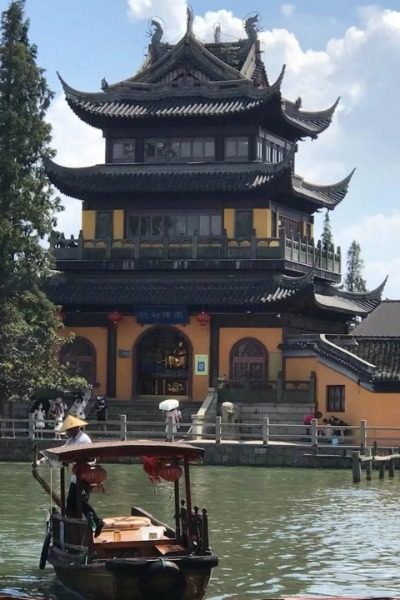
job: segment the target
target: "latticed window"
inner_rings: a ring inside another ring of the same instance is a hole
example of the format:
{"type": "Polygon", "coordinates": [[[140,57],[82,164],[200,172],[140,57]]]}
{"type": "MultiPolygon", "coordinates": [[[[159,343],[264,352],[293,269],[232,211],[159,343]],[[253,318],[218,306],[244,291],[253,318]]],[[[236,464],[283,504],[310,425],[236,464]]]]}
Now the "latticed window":
{"type": "Polygon", "coordinates": [[[82,337],[77,337],[70,343],[65,345],[61,351],[60,356],[60,362],[66,366],[70,374],[84,377],[88,383],[94,385],[96,378],[96,353],[94,348],[90,341],[82,337]]]}
{"type": "Polygon", "coordinates": [[[326,389],[327,391],[327,400],[326,398],[328,412],[345,412],[345,385],[328,385],[326,389]]]}
{"type": "Polygon", "coordinates": [[[248,381],[263,382],[266,378],[266,351],[263,345],[258,341],[254,339],[242,339],[233,346],[231,353],[231,380],[241,381],[250,380],[248,381]]]}

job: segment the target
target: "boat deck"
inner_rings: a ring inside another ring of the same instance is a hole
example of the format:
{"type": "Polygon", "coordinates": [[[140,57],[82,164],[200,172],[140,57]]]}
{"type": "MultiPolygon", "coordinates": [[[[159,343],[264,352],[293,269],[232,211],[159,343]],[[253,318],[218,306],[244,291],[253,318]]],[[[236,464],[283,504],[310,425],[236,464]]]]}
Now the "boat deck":
{"type": "Polygon", "coordinates": [[[134,553],[142,556],[157,555],[165,556],[172,555],[181,555],[187,552],[184,546],[178,543],[176,539],[165,535],[165,528],[162,526],[156,526],[151,523],[150,519],[142,517],[113,517],[104,519],[105,525],[100,535],[93,539],[94,546],[94,550],[97,556],[104,555],[108,555],[116,550],[121,551],[134,551],[134,553]]]}

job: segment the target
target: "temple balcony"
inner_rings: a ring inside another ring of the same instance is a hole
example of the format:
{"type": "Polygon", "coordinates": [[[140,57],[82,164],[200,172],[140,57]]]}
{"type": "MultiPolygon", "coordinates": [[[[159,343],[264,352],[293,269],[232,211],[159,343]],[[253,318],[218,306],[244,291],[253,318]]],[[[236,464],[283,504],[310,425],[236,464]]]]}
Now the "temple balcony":
{"type": "Polygon", "coordinates": [[[58,268],[62,270],[190,270],[205,270],[246,269],[264,270],[278,269],[299,274],[308,272],[313,269],[319,277],[335,282],[341,281],[341,260],[340,249],[333,246],[323,247],[319,242],[316,246],[309,238],[289,238],[283,233],[279,238],[261,238],[254,235],[243,238],[231,238],[226,235],[206,237],[196,235],[173,237],[133,237],[129,239],[83,239],[82,233],[76,238],[67,239],[61,234],[53,235],[49,243],[58,268]]]}

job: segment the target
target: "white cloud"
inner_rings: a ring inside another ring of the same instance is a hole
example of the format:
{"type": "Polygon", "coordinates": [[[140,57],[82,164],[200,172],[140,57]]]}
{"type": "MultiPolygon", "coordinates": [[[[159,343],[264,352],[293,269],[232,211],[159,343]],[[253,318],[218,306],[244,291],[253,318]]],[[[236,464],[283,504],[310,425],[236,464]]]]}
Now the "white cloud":
{"type": "Polygon", "coordinates": [[[289,18],[293,17],[296,11],[296,9],[295,5],[287,3],[288,4],[283,4],[281,7],[281,12],[284,17],[289,18]]]}
{"type": "Polygon", "coordinates": [[[390,275],[385,290],[385,297],[400,297],[400,248],[398,243],[400,228],[400,210],[392,210],[389,214],[379,213],[369,215],[355,223],[349,225],[341,230],[333,228],[334,234],[334,241],[343,249],[342,260],[342,271],[345,271],[346,256],[347,250],[353,240],[357,240],[361,247],[361,255],[365,263],[365,267],[363,275],[366,280],[369,289],[374,289],[382,282],[386,275],[390,275]]]}
{"type": "Polygon", "coordinates": [[[63,95],[57,95],[50,108],[47,117],[48,120],[52,126],[53,144],[57,151],[55,161],[66,166],[74,167],[85,166],[92,164],[104,162],[104,142],[101,131],[90,126],[81,121],[73,112],[66,102],[63,95]]]}
{"type": "MultiPolygon", "coordinates": [[[[62,95],[58,95],[53,102],[48,112],[47,119],[52,126],[53,139],[52,145],[58,151],[54,161],[64,166],[74,167],[87,166],[104,162],[104,143],[101,132],[82,122],[70,109],[62,95]]],[[[68,236],[72,234],[76,236],[81,228],[81,218],[82,202],[60,194],[65,211],[59,213],[57,228],[68,236]]]]}

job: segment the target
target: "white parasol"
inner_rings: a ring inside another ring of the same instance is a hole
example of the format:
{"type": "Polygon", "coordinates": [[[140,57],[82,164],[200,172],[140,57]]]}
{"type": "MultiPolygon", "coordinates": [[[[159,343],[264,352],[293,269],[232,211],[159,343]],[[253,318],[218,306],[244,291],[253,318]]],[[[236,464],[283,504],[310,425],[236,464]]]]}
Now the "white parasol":
{"type": "Polygon", "coordinates": [[[177,399],[169,398],[171,399],[166,399],[160,402],[159,405],[159,409],[163,411],[170,411],[175,409],[179,407],[179,402],[177,399]]]}

